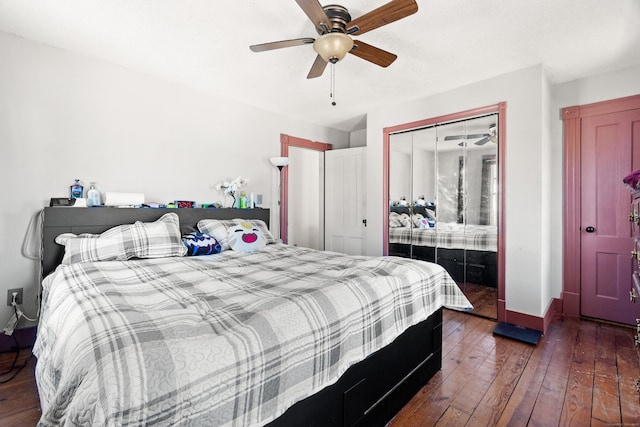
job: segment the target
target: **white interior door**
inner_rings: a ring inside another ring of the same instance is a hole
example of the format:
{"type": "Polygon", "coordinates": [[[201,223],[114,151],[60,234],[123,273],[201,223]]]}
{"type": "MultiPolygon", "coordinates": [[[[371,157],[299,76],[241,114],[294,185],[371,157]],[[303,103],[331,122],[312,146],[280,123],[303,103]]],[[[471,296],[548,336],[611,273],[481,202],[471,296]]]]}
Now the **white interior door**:
{"type": "Polygon", "coordinates": [[[365,215],[366,210],[365,187],[366,174],[365,161],[366,147],[355,148],[327,151],[325,155],[325,248],[329,250],[354,255],[365,255],[366,220],[365,215]]]}

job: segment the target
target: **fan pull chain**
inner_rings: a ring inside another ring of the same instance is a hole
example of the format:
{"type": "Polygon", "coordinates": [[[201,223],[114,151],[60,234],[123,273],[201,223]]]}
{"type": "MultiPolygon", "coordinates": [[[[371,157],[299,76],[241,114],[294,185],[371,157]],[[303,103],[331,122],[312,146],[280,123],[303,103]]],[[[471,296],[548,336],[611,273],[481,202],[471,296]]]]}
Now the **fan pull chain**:
{"type": "Polygon", "coordinates": [[[336,105],[335,98],[335,65],[333,62],[331,65],[331,87],[330,96],[332,99],[332,103],[330,103],[334,106],[336,105]]]}

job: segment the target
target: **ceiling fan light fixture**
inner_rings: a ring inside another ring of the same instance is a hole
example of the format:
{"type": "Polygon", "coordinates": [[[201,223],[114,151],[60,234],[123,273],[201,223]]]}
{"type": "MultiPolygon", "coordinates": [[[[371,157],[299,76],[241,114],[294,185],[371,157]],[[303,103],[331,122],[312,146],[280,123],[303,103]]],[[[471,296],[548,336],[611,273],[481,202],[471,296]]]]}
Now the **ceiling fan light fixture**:
{"type": "Polygon", "coordinates": [[[337,62],[343,59],[352,48],[354,43],[351,37],[343,33],[335,32],[324,34],[314,41],[313,46],[314,49],[326,62],[335,64],[337,62]]]}

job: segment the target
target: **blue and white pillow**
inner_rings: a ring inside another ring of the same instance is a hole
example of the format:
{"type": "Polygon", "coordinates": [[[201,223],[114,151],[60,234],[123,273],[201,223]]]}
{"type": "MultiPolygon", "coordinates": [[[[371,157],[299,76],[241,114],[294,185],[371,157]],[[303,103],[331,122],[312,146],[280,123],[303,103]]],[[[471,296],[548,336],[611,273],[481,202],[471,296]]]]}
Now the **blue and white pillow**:
{"type": "Polygon", "coordinates": [[[216,254],[221,252],[221,245],[215,238],[205,233],[195,231],[183,235],[182,240],[187,249],[186,256],[195,256],[216,254]]]}

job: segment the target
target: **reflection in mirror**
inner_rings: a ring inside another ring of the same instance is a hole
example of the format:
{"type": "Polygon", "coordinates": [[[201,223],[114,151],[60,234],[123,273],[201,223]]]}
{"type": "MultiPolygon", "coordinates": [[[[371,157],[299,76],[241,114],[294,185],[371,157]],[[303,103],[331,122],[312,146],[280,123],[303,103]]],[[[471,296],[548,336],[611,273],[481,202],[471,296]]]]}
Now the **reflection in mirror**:
{"type": "Polygon", "coordinates": [[[401,256],[412,258],[411,234],[412,230],[410,219],[412,201],[413,167],[412,163],[413,155],[413,137],[411,133],[391,135],[393,142],[390,146],[389,169],[394,176],[389,182],[390,214],[390,226],[395,232],[393,241],[398,243],[389,245],[389,255],[401,256]]]}
{"type": "Polygon", "coordinates": [[[389,255],[403,256],[438,263],[446,269],[473,303],[477,314],[492,318],[497,318],[497,228],[498,214],[497,113],[480,117],[440,124],[389,135],[389,255]]]}

